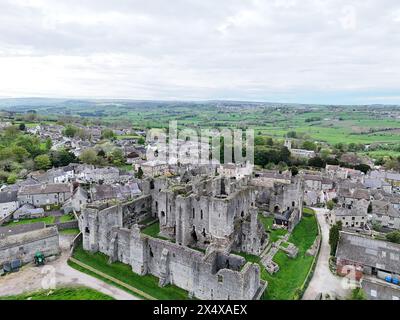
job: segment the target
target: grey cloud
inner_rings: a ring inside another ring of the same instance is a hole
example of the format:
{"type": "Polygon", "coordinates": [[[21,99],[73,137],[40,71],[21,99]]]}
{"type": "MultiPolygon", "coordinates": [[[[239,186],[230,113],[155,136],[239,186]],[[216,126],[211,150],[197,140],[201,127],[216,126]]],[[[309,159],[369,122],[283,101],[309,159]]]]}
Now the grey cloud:
{"type": "Polygon", "coordinates": [[[0,2],[0,67],[21,77],[2,73],[0,80],[0,95],[101,96],[139,98],[198,98],[273,99],[277,100],[298,95],[303,92],[327,93],[351,90],[376,90],[376,97],[382,96],[379,92],[398,89],[400,81],[400,33],[400,4],[395,0],[272,0],[268,1],[254,0],[180,0],[116,1],[40,0],[34,1],[8,0],[0,2]],[[33,76],[31,69],[21,67],[31,63],[39,72],[33,76]],[[52,79],[50,87],[45,76],[52,79]]]}

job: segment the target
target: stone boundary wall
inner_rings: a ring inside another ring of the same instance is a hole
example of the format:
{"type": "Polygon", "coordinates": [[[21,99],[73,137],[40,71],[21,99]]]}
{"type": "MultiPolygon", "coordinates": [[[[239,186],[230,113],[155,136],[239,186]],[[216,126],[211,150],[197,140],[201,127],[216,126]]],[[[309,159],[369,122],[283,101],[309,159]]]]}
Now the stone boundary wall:
{"type": "Polygon", "coordinates": [[[78,221],[76,220],[72,221],[62,222],[55,224],[50,224],[46,226],[49,227],[56,226],[59,232],[60,231],[68,229],[78,229],[79,227],[78,221]]]}

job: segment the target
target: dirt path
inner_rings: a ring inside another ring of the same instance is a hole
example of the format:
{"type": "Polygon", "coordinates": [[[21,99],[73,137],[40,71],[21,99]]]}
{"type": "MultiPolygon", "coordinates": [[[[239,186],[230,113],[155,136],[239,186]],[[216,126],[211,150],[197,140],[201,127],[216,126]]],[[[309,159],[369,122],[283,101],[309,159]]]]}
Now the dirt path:
{"type": "Polygon", "coordinates": [[[303,300],[314,300],[319,293],[328,294],[332,296],[346,297],[348,291],[342,287],[342,278],[333,275],[329,269],[330,246],[329,243],[329,225],[324,216],[328,211],[327,209],[322,209],[316,208],[315,211],[317,215],[318,223],[320,224],[322,235],[322,239],[321,248],[313,277],[303,297],[303,300]]]}
{"type": "Polygon", "coordinates": [[[62,249],[62,254],[57,260],[47,263],[45,266],[37,267],[32,264],[24,266],[19,272],[7,275],[7,276],[0,278],[0,296],[15,295],[49,288],[49,285],[55,284],[59,286],[75,285],[76,286],[85,286],[96,290],[113,297],[118,300],[138,300],[138,298],[120,289],[72,268],[67,263],[69,252],[69,244],[73,236],[68,236],[60,235],[60,245],[62,249]]]}

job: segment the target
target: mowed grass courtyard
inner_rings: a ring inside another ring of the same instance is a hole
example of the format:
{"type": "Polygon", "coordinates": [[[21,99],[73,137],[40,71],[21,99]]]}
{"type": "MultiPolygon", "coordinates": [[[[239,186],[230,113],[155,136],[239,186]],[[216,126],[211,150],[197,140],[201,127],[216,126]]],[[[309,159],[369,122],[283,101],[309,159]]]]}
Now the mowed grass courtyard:
{"type": "Polygon", "coordinates": [[[42,290],[30,293],[24,293],[19,295],[0,297],[0,300],[115,300],[114,298],[104,294],[98,291],[85,287],[67,287],[63,288],[59,288],[52,290],[42,290]]]}
{"type": "MultiPolygon", "coordinates": [[[[260,262],[260,257],[246,254],[238,254],[242,256],[249,262],[258,263],[261,269],[261,278],[269,283],[267,289],[262,299],[269,300],[295,300],[300,298],[301,290],[306,279],[313,262],[314,257],[306,255],[306,251],[312,246],[318,234],[318,228],[315,213],[310,209],[305,208],[302,221],[296,227],[290,237],[289,242],[293,243],[300,249],[296,259],[289,258],[283,251],[279,251],[274,257],[274,261],[278,264],[280,268],[279,272],[273,275],[269,274],[260,262]]],[[[267,231],[270,231],[270,241],[275,242],[281,236],[287,233],[282,230],[277,230],[273,231],[271,228],[272,224],[272,218],[265,218],[260,215],[260,219],[267,231]]]]}
{"type": "Polygon", "coordinates": [[[293,300],[298,299],[304,282],[312,265],[314,258],[313,256],[307,256],[306,252],[313,244],[318,234],[318,227],[315,213],[309,209],[305,209],[302,221],[298,224],[289,238],[289,242],[293,243],[300,249],[296,259],[289,258],[284,252],[280,251],[275,255],[274,260],[280,267],[280,271],[272,276],[263,267],[261,275],[262,279],[268,281],[268,288],[264,295],[265,300],[293,300]]]}
{"type": "MultiPolygon", "coordinates": [[[[110,264],[108,262],[109,258],[105,255],[101,253],[95,253],[93,254],[83,250],[82,246],[78,246],[75,250],[72,257],[95,269],[115,278],[157,299],[164,300],[184,300],[188,299],[188,292],[171,284],[161,288],[158,284],[159,280],[157,277],[150,275],[140,276],[132,271],[131,266],[118,262],[110,264]]],[[[68,263],[71,267],[107,282],[137,296],[137,294],[129,291],[128,289],[118,285],[111,281],[89,271],[70,261],[68,263]]]]}

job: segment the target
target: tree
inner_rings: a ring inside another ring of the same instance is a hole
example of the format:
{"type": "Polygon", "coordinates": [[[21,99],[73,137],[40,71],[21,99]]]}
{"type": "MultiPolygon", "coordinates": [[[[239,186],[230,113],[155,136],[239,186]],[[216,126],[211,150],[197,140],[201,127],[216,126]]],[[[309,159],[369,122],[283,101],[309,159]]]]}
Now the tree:
{"type": "Polygon", "coordinates": [[[81,153],[80,157],[79,157],[82,162],[88,164],[96,164],[96,163],[98,159],[97,154],[95,150],[91,148],[88,148],[81,153]]]}
{"type": "Polygon", "coordinates": [[[308,160],[308,165],[312,167],[321,168],[325,168],[326,166],[326,162],[322,159],[319,157],[315,157],[308,160]]]}
{"type": "Polygon", "coordinates": [[[297,167],[296,166],[292,166],[291,169],[290,168],[293,177],[297,175],[298,175],[299,171],[297,167]]]}
{"type": "Polygon", "coordinates": [[[47,138],[45,142],[45,144],[46,150],[50,150],[52,147],[52,140],[49,138],[47,138]]]}
{"type": "Polygon", "coordinates": [[[327,208],[330,210],[334,210],[332,209],[336,206],[335,205],[334,201],[330,200],[327,202],[327,208]]]}
{"type": "Polygon", "coordinates": [[[50,152],[50,157],[52,164],[52,166],[56,167],[60,167],[69,165],[71,163],[75,162],[77,158],[76,158],[75,154],[64,149],[60,149],[60,150],[50,152]]]}
{"type": "Polygon", "coordinates": [[[75,128],[77,127],[71,125],[67,125],[65,129],[64,130],[64,135],[68,137],[73,137],[77,134],[78,130],[78,128],[75,128]]]}
{"type": "Polygon", "coordinates": [[[342,230],[342,224],[339,220],[339,222],[332,226],[329,233],[329,242],[331,249],[331,256],[335,256],[338,243],[340,235],[340,231],[342,230]]]}
{"type": "Polygon", "coordinates": [[[382,229],[382,225],[378,222],[374,221],[373,223],[372,221],[372,229],[375,231],[380,232],[382,229]]]}
{"type": "Polygon", "coordinates": [[[26,126],[25,123],[20,123],[19,126],[19,130],[21,131],[25,131],[26,130],[26,126]]]}
{"type": "Polygon", "coordinates": [[[104,129],[102,132],[102,138],[105,139],[111,139],[115,138],[115,133],[110,129],[104,129]]]}
{"type": "Polygon", "coordinates": [[[391,242],[394,243],[400,244],[400,231],[396,231],[386,234],[386,239],[391,242]]]}
{"type": "Polygon", "coordinates": [[[17,175],[15,173],[11,173],[8,177],[7,180],[7,184],[15,184],[17,180],[17,175]]]}
{"type": "Polygon", "coordinates": [[[105,158],[106,156],[106,154],[103,149],[100,149],[97,154],[99,156],[97,157],[105,158]]]}
{"type": "Polygon", "coordinates": [[[367,298],[365,292],[361,289],[363,288],[355,288],[357,289],[353,289],[347,299],[348,300],[367,300],[367,298]]]}
{"type": "Polygon", "coordinates": [[[358,164],[360,165],[356,165],[355,168],[355,169],[360,171],[366,174],[371,170],[371,167],[369,165],[363,164],[358,164]]]}
{"type": "Polygon", "coordinates": [[[13,155],[13,157],[17,162],[21,163],[25,161],[25,160],[29,158],[29,154],[27,150],[25,148],[18,146],[14,146],[10,148],[13,155]]]}
{"type": "Polygon", "coordinates": [[[115,148],[111,153],[109,159],[110,157],[110,162],[117,166],[123,165],[125,163],[125,159],[122,150],[118,148],[115,148]]]}
{"type": "Polygon", "coordinates": [[[315,143],[311,141],[305,141],[304,143],[303,141],[302,147],[303,149],[308,150],[315,151],[317,147],[315,143]]]}
{"type": "Polygon", "coordinates": [[[287,133],[287,138],[297,138],[297,133],[295,131],[291,131],[287,133]]]}
{"type": "Polygon", "coordinates": [[[138,140],[138,144],[143,145],[145,144],[145,140],[144,137],[140,137],[138,140]]]}
{"type": "Polygon", "coordinates": [[[51,166],[51,161],[49,156],[44,154],[45,155],[40,155],[36,157],[35,157],[34,161],[35,163],[35,167],[40,170],[46,170],[50,168],[51,166]]]}
{"type": "Polygon", "coordinates": [[[268,139],[267,137],[266,145],[269,146],[273,146],[274,144],[274,143],[273,139],[269,137],[268,139]]]}
{"type": "Polygon", "coordinates": [[[142,179],[144,174],[142,169],[141,168],[140,166],[136,174],[136,178],[141,179],[142,179]]]}
{"type": "Polygon", "coordinates": [[[30,155],[33,158],[43,153],[40,146],[40,142],[39,138],[31,135],[22,135],[18,136],[15,143],[16,145],[24,148],[30,155]]]}

